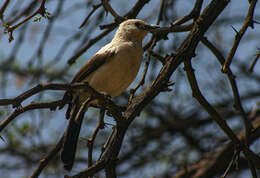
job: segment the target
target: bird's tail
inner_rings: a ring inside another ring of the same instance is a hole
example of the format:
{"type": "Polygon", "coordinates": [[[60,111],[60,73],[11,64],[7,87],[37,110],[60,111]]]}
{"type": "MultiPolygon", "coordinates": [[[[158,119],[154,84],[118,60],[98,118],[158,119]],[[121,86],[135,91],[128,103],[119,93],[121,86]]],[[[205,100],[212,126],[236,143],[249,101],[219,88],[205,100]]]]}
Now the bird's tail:
{"type": "Polygon", "coordinates": [[[71,109],[71,105],[68,109],[71,114],[70,115],[70,119],[69,124],[66,131],[64,135],[64,139],[63,146],[61,153],[61,159],[64,164],[64,169],[68,170],[69,171],[71,170],[74,163],[75,156],[76,152],[77,144],[81,127],[83,118],[84,117],[84,113],[80,114],[76,121],[75,117],[79,111],[80,105],[78,104],[74,104],[74,105],[71,109]]]}

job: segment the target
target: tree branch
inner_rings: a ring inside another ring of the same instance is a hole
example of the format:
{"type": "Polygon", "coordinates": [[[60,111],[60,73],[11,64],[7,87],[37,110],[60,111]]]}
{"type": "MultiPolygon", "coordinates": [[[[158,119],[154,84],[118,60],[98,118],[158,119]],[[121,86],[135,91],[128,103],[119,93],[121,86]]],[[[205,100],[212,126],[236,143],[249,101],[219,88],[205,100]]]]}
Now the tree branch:
{"type": "Polygon", "coordinates": [[[225,74],[227,72],[228,68],[230,65],[237,49],[241,39],[249,26],[251,26],[253,29],[253,17],[255,8],[257,1],[258,0],[251,0],[250,3],[250,5],[247,16],[243,25],[241,29],[236,34],[236,36],[231,49],[223,66],[222,70],[225,74]]]}
{"type": "Polygon", "coordinates": [[[45,1],[47,0],[42,0],[40,6],[34,13],[27,17],[23,20],[15,25],[10,26],[6,25],[7,28],[6,33],[10,34],[9,35],[9,42],[10,42],[14,39],[12,33],[13,35],[13,31],[21,25],[28,21],[29,20],[33,17],[38,14],[40,14],[44,17],[48,17],[49,14],[46,12],[45,5],[45,1]]]}

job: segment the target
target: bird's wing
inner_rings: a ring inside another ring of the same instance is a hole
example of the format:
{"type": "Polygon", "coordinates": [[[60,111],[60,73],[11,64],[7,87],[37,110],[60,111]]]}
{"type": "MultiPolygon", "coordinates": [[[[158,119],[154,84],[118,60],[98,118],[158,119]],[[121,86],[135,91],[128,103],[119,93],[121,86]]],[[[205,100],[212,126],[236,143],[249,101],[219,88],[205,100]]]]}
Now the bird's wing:
{"type": "Polygon", "coordinates": [[[95,71],[104,64],[106,60],[107,60],[115,54],[115,51],[113,50],[109,51],[107,50],[102,53],[98,53],[82,67],[75,76],[72,81],[72,83],[79,82],[83,81],[86,77],[88,77],[91,73],[95,71]]]}
{"type": "MultiPolygon", "coordinates": [[[[110,50],[106,50],[106,48],[109,46],[104,46],[107,47],[102,49],[97,53],[96,53],[94,57],[85,64],[77,73],[73,79],[71,83],[81,82],[93,72],[97,70],[100,67],[111,57],[115,54],[115,50],[114,48],[110,48],[110,50]]],[[[67,91],[68,92],[65,92],[62,102],[59,107],[59,109],[62,109],[65,105],[66,104],[71,102],[72,98],[72,97],[71,93],[67,91]]],[[[70,113],[70,108],[71,110],[70,106],[67,113],[70,113]]],[[[66,117],[68,120],[69,116],[67,114],[66,117]]]]}

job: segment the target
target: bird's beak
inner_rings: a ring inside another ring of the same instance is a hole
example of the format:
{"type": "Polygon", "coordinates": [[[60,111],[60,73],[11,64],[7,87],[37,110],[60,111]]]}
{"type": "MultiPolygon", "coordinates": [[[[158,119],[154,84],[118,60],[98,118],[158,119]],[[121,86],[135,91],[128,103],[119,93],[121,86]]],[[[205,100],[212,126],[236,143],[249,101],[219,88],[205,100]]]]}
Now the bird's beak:
{"type": "Polygon", "coordinates": [[[145,30],[152,33],[155,31],[153,30],[160,28],[160,26],[155,24],[148,25],[142,24],[138,24],[137,28],[138,27],[140,29],[145,30]]]}

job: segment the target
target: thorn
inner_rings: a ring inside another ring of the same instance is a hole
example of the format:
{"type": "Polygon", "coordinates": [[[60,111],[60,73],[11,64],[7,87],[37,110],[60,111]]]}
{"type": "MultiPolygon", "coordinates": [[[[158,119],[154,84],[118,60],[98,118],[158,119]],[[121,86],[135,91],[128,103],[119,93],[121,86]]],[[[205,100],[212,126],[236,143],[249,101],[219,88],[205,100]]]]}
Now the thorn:
{"type": "Polygon", "coordinates": [[[13,34],[12,32],[14,31],[10,31],[8,32],[9,36],[9,39],[8,40],[10,44],[14,39],[13,36],[13,34]]]}
{"type": "Polygon", "coordinates": [[[256,21],[257,20],[252,20],[252,22],[256,24],[260,24],[260,22],[256,21]]]}
{"type": "Polygon", "coordinates": [[[176,82],[170,81],[167,83],[168,88],[169,86],[173,86],[175,83],[176,82]]]}
{"type": "Polygon", "coordinates": [[[6,143],[5,139],[0,135],[0,139],[4,142],[6,143]]]}
{"type": "Polygon", "coordinates": [[[175,83],[171,81],[170,80],[162,90],[163,91],[167,92],[171,92],[173,90],[170,88],[169,87],[174,85],[175,83]]]}
{"type": "Polygon", "coordinates": [[[162,91],[169,92],[173,91],[172,90],[171,88],[166,88],[162,91]]]}
{"type": "Polygon", "coordinates": [[[225,63],[222,68],[222,72],[225,73],[227,73],[228,69],[227,65],[225,63]]]}
{"type": "Polygon", "coordinates": [[[232,29],[237,33],[239,32],[231,25],[232,29]]]}

